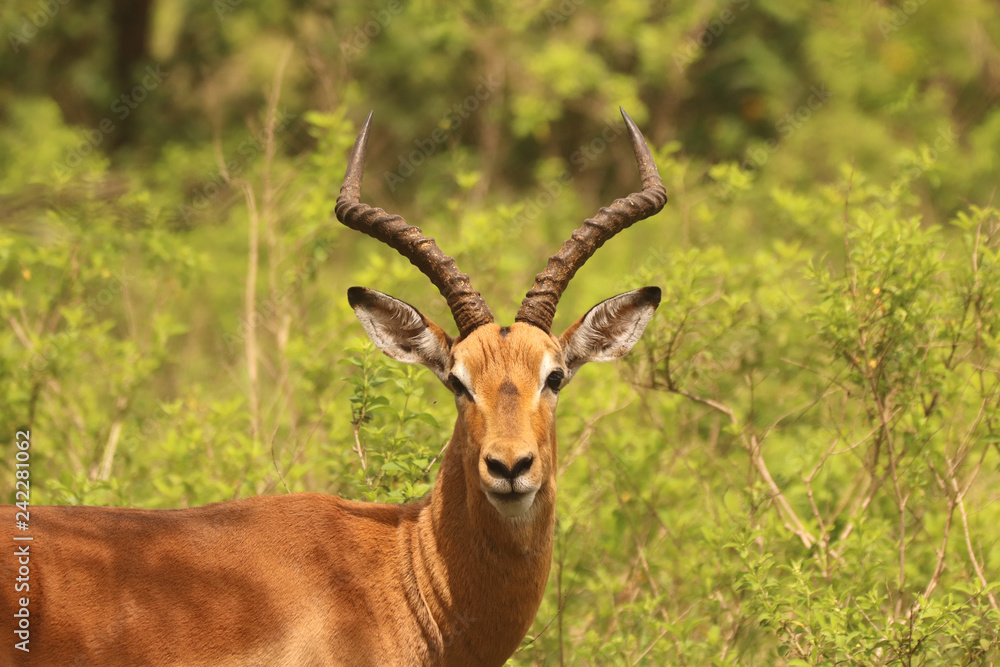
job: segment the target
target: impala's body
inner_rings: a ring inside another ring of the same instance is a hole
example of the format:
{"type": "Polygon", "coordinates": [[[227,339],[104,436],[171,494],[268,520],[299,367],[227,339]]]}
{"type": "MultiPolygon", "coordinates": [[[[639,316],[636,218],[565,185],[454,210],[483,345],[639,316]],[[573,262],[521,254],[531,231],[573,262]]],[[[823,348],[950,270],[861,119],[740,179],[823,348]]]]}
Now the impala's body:
{"type": "MultiPolygon", "coordinates": [[[[403,603],[414,588],[406,576],[408,539],[420,508],[406,506],[397,508],[353,503],[315,493],[260,497],[187,510],[153,511],[82,507],[43,507],[32,509],[31,575],[29,592],[31,617],[29,653],[22,655],[6,640],[3,664],[60,665],[241,665],[392,664],[402,655],[417,655],[418,646],[399,645],[396,640],[417,637],[421,628],[403,603]],[[382,582],[378,591],[364,586],[371,579],[382,582]]],[[[13,586],[4,586],[4,618],[14,614],[13,586]]],[[[13,513],[5,511],[0,519],[13,526],[13,513]]],[[[7,567],[7,581],[14,581],[13,571],[7,567]]]]}
{"type": "Polygon", "coordinates": [[[558,392],[584,363],[618,358],[634,345],[659,302],[658,288],[638,289],[599,303],[559,338],[548,333],[559,295],[578,266],[612,234],[661,208],[666,199],[642,136],[626,116],[643,177],[644,192],[616,202],[582,227],[537,278],[513,325],[500,328],[464,273],[414,226],[358,201],[368,122],[356,143],[336,211],[342,222],[394,246],[429,276],[447,298],[461,335],[454,339],[410,305],[376,291],[352,287],[347,297],[372,340],[390,357],[428,366],[454,393],[458,418],[431,495],[409,506],[359,503],[317,494],[259,497],[183,510],[144,510],[86,507],[32,507],[30,542],[13,542],[14,507],[0,510],[0,534],[8,545],[30,545],[30,591],[15,592],[16,560],[3,557],[0,616],[11,620],[22,596],[30,599],[30,654],[16,650],[10,636],[0,652],[3,664],[82,665],[502,665],[524,637],[543,597],[552,555],[557,444],[554,421],[558,392]]]}

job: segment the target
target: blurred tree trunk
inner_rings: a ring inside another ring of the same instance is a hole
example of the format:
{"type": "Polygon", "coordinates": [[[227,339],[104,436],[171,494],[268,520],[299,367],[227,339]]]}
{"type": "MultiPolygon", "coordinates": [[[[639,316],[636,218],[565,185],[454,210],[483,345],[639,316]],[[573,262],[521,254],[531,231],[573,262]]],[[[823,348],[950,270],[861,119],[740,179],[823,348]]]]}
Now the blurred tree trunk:
{"type": "MultiPolygon", "coordinates": [[[[148,38],[152,0],[112,0],[112,21],[115,38],[115,48],[114,79],[117,89],[124,93],[131,90],[136,84],[134,77],[138,65],[148,58],[148,38]]],[[[131,141],[135,131],[135,115],[131,114],[121,122],[119,130],[112,134],[110,138],[115,148],[131,141]]]]}

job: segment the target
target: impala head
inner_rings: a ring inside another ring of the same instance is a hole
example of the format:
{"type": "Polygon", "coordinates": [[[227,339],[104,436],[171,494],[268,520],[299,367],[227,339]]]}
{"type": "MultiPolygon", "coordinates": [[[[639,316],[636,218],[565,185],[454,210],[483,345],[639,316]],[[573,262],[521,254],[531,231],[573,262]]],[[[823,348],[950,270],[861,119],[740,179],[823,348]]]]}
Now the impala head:
{"type": "Polygon", "coordinates": [[[602,244],[623,229],[659,211],[667,201],[666,193],[645,140],[631,119],[622,111],[639,165],[643,189],[606,207],[577,230],[536,278],[510,327],[496,325],[489,307],[451,257],[446,256],[431,239],[399,217],[359,201],[371,114],[356,139],[336,208],[337,217],[343,224],[389,244],[421,270],[446,298],[460,334],[455,339],[409,304],[374,290],[352,286],[347,297],[372,341],[387,355],[400,361],[426,365],[454,394],[459,416],[451,446],[459,445],[470,502],[485,500],[504,518],[529,516],[540,494],[551,502],[554,497],[556,443],[554,417],[559,392],[585,362],[614,360],[628,352],[642,334],[660,300],[660,289],[648,286],[601,301],[557,338],[550,331],[558,300],[574,274],[602,244]]]}

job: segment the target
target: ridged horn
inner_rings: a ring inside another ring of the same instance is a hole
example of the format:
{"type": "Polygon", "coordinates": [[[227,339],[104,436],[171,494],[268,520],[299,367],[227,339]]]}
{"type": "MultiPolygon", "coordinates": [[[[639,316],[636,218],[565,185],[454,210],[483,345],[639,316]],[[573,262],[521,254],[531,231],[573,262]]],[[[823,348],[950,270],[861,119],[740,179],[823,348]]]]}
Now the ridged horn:
{"type": "Polygon", "coordinates": [[[620,108],[631,140],[638,165],[643,189],[624,198],[615,200],[611,205],[600,209],[597,215],[585,221],[562,246],[558,253],[550,257],[544,270],[536,276],[533,286],[527,293],[514,320],[529,323],[549,333],[560,296],[574,275],[605,242],[624,229],[660,211],[667,202],[667,195],[650,150],[641,132],[626,112],[620,108]]]}
{"type": "Polygon", "coordinates": [[[481,325],[493,322],[493,316],[486,302],[477,290],[473,289],[468,275],[459,270],[454,259],[442,252],[433,239],[423,235],[420,228],[408,224],[402,217],[359,201],[372,113],[368,116],[355,141],[335,209],[337,218],[347,227],[364,233],[394,248],[430,279],[447,301],[461,336],[465,337],[481,325]]]}

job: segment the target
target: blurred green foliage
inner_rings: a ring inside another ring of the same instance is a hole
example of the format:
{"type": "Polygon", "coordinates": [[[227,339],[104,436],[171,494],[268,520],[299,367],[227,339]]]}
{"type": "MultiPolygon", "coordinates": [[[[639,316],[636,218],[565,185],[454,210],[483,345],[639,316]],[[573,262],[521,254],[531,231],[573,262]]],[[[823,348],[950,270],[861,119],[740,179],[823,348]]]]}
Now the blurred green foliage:
{"type": "MultiPolygon", "coordinates": [[[[424,369],[400,366],[373,351],[345,300],[346,287],[358,284],[393,293],[451,329],[444,301],[404,259],[332,220],[333,203],[358,123],[375,108],[365,198],[419,224],[459,261],[505,322],[547,257],[597,207],[638,187],[617,107],[626,108],[647,134],[671,199],[664,211],[609,242],[581,271],[563,298],[555,327],[566,326],[598,300],[642,284],[662,285],[664,301],[641,342],[623,364],[589,367],[562,396],[559,517],[550,587],[534,626],[511,664],[991,665],[999,658],[1000,486],[1000,217],[994,205],[1000,139],[1000,16],[987,0],[645,2],[388,0],[375,4],[243,2],[10,0],[0,8],[0,319],[0,435],[32,428],[32,501],[177,508],[261,493],[312,490],[398,503],[427,493],[454,416],[449,395],[424,369]]],[[[13,456],[0,460],[0,491],[11,498],[13,456]]]]}

